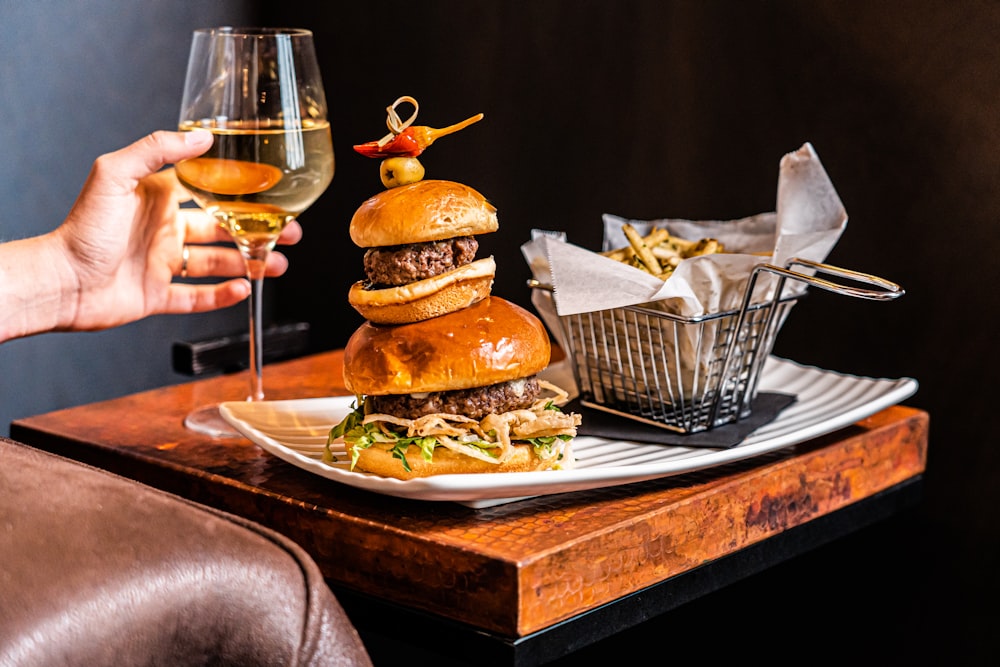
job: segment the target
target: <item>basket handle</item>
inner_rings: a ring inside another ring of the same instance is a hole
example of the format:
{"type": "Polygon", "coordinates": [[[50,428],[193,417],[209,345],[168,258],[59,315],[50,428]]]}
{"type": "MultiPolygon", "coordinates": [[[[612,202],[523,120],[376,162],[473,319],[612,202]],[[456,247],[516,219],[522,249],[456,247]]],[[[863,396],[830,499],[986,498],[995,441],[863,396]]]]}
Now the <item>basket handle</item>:
{"type": "MultiPolygon", "coordinates": [[[[803,259],[793,258],[788,261],[785,268],[769,264],[760,264],[755,267],[751,282],[755,282],[755,274],[760,271],[768,271],[779,275],[783,286],[784,279],[791,278],[835,293],[872,300],[891,300],[904,296],[905,290],[898,284],[883,278],[869,274],[803,259]],[[838,283],[811,275],[791,270],[794,265],[809,267],[818,272],[852,280],[880,288],[877,291],[838,283]]],[[[533,278],[526,281],[529,288],[552,292],[552,286],[533,278]]],[[[780,288],[777,293],[781,293],[780,288]]]]}
{"type": "Polygon", "coordinates": [[[883,278],[865,273],[799,258],[791,258],[783,268],[768,264],[757,265],[754,270],[755,275],[758,271],[768,271],[782,276],[776,293],[780,295],[786,278],[794,279],[825,290],[844,295],[871,300],[883,301],[897,299],[905,294],[905,290],[898,284],[883,278]],[[791,267],[796,265],[814,269],[818,273],[830,275],[873,286],[880,289],[869,289],[847,285],[811,275],[791,270],[791,267]]]}
{"type": "MultiPolygon", "coordinates": [[[[761,272],[765,271],[777,274],[778,278],[767,314],[767,321],[764,326],[764,331],[770,331],[776,310],[774,306],[781,300],[786,280],[793,279],[838,294],[879,301],[896,299],[905,293],[900,285],[880,277],[843,268],[799,258],[791,258],[783,268],[770,264],[759,264],[754,267],[745,291],[735,330],[738,334],[731,337],[727,349],[722,373],[722,377],[729,377],[730,368],[733,361],[733,352],[736,342],[743,327],[752,298],[756,281],[761,272]],[[880,289],[867,289],[839,283],[812,275],[790,270],[795,265],[813,269],[818,273],[830,275],[873,286],[880,289]]],[[[748,401],[754,391],[746,392],[744,400],[748,401]]],[[[718,417],[718,404],[712,416],[713,421],[718,417]]]]}

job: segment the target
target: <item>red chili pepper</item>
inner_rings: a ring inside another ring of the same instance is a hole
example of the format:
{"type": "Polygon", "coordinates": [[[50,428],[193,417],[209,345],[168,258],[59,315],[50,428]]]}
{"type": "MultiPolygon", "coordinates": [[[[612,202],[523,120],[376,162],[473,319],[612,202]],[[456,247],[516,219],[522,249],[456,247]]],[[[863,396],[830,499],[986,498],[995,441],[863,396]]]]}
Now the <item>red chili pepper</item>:
{"type": "Polygon", "coordinates": [[[386,158],[396,156],[417,157],[439,137],[458,131],[482,119],[484,114],[480,113],[461,122],[444,128],[437,129],[426,126],[411,126],[406,128],[401,132],[379,141],[372,141],[354,146],[355,151],[366,157],[375,158],[386,158]]]}
{"type": "Polygon", "coordinates": [[[421,144],[414,135],[416,131],[423,128],[415,127],[408,127],[401,133],[394,136],[381,147],[378,141],[372,141],[359,145],[355,145],[354,149],[363,156],[373,158],[385,158],[395,156],[402,156],[415,157],[421,154],[426,146],[421,144]]]}

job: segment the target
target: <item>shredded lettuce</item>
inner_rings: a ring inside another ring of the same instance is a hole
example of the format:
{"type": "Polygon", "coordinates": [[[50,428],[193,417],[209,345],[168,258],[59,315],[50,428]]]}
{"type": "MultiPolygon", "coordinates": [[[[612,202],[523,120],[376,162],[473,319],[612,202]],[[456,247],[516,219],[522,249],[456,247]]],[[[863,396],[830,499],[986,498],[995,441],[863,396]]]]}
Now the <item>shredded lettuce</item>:
{"type": "MultiPolygon", "coordinates": [[[[336,460],[329,447],[337,438],[342,438],[346,444],[351,445],[351,470],[354,469],[361,451],[377,444],[392,445],[389,449],[394,457],[400,460],[405,471],[410,472],[411,468],[405,454],[411,445],[418,447],[422,458],[429,463],[433,461],[433,449],[441,444],[434,436],[407,436],[401,433],[397,434],[390,429],[383,430],[377,423],[364,424],[363,399],[359,397],[353,405],[353,410],[339,423],[330,430],[327,440],[324,459],[329,461],[336,460]]],[[[491,456],[495,457],[491,443],[473,441],[462,444],[477,448],[491,456]]]]}
{"type": "MultiPolygon", "coordinates": [[[[374,422],[364,425],[365,411],[365,401],[363,395],[357,395],[350,413],[338,424],[331,428],[327,439],[323,460],[329,462],[337,460],[330,447],[337,439],[343,439],[351,455],[350,469],[354,470],[362,450],[376,445],[389,451],[393,457],[399,459],[405,471],[412,472],[407,456],[410,445],[417,447],[424,461],[432,463],[435,446],[443,446],[435,436],[407,436],[404,429],[397,431],[397,427],[390,424],[374,422]]],[[[558,441],[569,441],[574,438],[568,434],[521,439],[517,441],[531,444],[538,459],[547,460],[557,453],[560,461],[564,457],[555,446],[558,441]]],[[[498,457],[497,444],[480,440],[462,440],[461,445],[475,449],[492,458],[498,457]]],[[[561,408],[550,400],[543,409],[562,412],[561,408]]],[[[496,431],[490,431],[488,435],[496,439],[496,431]]]]}
{"type": "Polygon", "coordinates": [[[566,435],[558,435],[554,436],[544,436],[533,438],[529,438],[524,440],[533,446],[535,453],[540,459],[544,459],[550,457],[552,453],[552,446],[557,440],[566,441],[572,440],[572,436],[566,435]]]}

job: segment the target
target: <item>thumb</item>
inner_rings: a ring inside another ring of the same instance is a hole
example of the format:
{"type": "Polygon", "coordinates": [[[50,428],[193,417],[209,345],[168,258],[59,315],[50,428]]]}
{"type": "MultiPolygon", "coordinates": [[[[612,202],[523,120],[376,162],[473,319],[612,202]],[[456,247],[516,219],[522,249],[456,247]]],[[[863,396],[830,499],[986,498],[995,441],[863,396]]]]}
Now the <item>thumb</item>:
{"type": "Polygon", "coordinates": [[[112,162],[114,166],[113,173],[117,173],[120,178],[139,180],[156,172],[166,165],[197,156],[205,152],[213,143],[213,135],[203,128],[190,131],[176,132],[162,130],[154,132],[126,147],[105,156],[106,161],[112,162]]]}

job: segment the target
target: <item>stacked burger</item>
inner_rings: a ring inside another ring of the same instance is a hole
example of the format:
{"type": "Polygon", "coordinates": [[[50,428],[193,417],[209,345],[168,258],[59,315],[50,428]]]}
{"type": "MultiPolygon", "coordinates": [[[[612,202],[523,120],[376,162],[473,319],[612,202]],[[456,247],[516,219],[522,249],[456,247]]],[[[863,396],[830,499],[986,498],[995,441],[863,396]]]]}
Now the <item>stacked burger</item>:
{"type": "Polygon", "coordinates": [[[444,129],[411,126],[416,114],[416,101],[405,96],[388,108],[390,134],[379,141],[354,147],[362,155],[381,158],[382,183],[388,188],[362,203],[350,222],[351,241],[364,249],[364,279],[352,285],[347,300],[367,321],[354,332],[344,350],[344,383],[357,396],[356,409],[331,430],[330,443],[343,442],[353,469],[403,479],[450,473],[508,472],[567,468],[574,464],[570,446],[581,418],[558,408],[569,398],[564,390],[536,377],[550,363],[549,335],[537,317],[513,303],[491,294],[496,265],[492,257],[477,259],[479,235],[498,230],[497,210],[475,189],[453,181],[423,179],[424,170],[417,157],[435,139],[479,120],[482,114],[444,129]],[[414,105],[414,114],[403,124],[395,111],[403,101],[414,105]]]}

